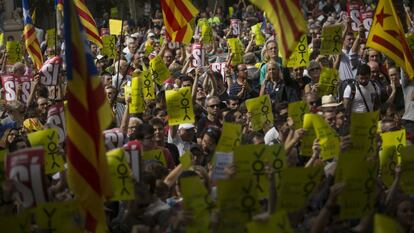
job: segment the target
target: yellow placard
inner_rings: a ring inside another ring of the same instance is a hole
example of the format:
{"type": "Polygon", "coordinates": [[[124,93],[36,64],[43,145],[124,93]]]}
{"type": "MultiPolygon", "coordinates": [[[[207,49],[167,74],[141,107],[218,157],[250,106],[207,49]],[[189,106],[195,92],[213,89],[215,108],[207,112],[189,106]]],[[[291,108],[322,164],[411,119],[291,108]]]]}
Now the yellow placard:
{"type": "Polygon", "coordinates": [[[302,155],[305,156],[311,156],[313,152],[312,149],[313,143],[316,138],[316,134],[313,126],[312,119],[313,119],[311,114],[305,114],[303,119],[303,128],[305,131],[306,132],[301,142],[301,148],[300,150],[302,155]]]}
{"type": "Polygon", "coordinates": [[[353,219],[360,218],[367,215],[374,207],[375,203],[375,195],[377,183],[376,181],[377,173],[377,167],[375,162],[367,161],[362,154],[356,154],[357,152],[346,151],[348,152],[340,155],[336,170],[335,179],[336,183],[344,182],[346,185],[344,189],[338,197],[338,203],[340,206],[341,210],[339,215],[340,219],[353,219]]]}
{"type": "Polygon", "coordinates": [[[201,41],[205,44],[210,44],[213,40],[213,31],[211,26],[207,23],[203,23],[202,25],[201,23],[201,41]]]}
{"type": "Polygon", "coordinates": [[[134,184],[132,178],[132,173],[130,170],[128,162],[123,149],[122,148],[118,148],[108,152],[107,155],[108,164],[111,180],[113,191],[113,195],[110,200],[117,200],[115,201],[124,200],[131,200],[135,198],[134,184]]]}
{"type": "Polygon", "coordinates": [[[167,123],[171,126],[176,125],[184,123],[195,123],[195,118],[193,110],[192,96],[190,87],[183,87],[177,90],[167,90],[165,94],[166,99],[167,111],[169,118],[167,123]]]}
{"type": "Polygon", "coordinates": [[[295,102],[292,102],[288,104],[288,116],[292,119],[294,124],[293,124],[295,129],[303,128],[303,124],[304,116],[306,113],[309,113],[309,108],[307,103],[303,101],[299,101],[295,102]]]}
{"type": "Polygon", "coordinates": [[[284,210],[281,210],[269,216],[269,218],[263,221],[264,220],[258,220],[250,222],[246,225],[247,229],[249,233],[273,233],[277,232],[290,233],[294,233],[294,232],[291,226],[288,216],[284,210]]]}
{"type": "Polygon", "coordinates": [[[265,42],[265,37],[261,31],[261,29],[262,23],[258,23],[254,25],[251,28],[252,33],[255,35],[255,43],[258,47],[258,45],[263,45],[265,42]]]}
{"type": "Polygon", "coordinates": [[[4,33],[0,33],[0,46],[4,46],[4,33]]]}
{"type": "Polygon", "coordinates": [[[170,75],[170,72],[166,65],[162,59],[159,55],[157,56],[151,60],[149,64],[150,66],[152,77],[155,82],[160,85],[162,85],[164,81],[168,79],[170,75]]]}
{"type": "Polygon", "coordinates": [[[229,7],[228,10],[230,18],[232,16],[234,12],[234,8],[233,7],[229,7]]]}
{"type": "Polygon", "coordinates": [[[321,55],[331,55],[340,54],[342,50],[342,32],[343,28],[342,25],[330,25],[332,26],[327,26],[323,27],[322,32],[322,36],[320,52],[321,55]]]}
{"type": "Polygon", "coordinates": [[[1,216],[0,219],[0,225],[2,228],[2,232],[24,233],[31,232],[31,227],[32,215],[31,211],[30,211],[27,210],[22,213],[17,214],[19,215],[11,215],[1,216]]]}
{"type": "Polygon", "coordinates": [[[320,167],[301,168],[303,167],[287,168],[283,171],[283,175],[281,181],[281,186],[277,193],[277,209],[280,210],[282,209],[288,212],[297,211],[305,207],[309,197],[319,185],[323,171],[323,167],[319,166],[320,167]]]}
{"type": "Polygon", "coordinates": [[[155,95],[154,84],[152,79],[151,74],[149,70],[143,70],[140,74],[139,76],[143,85],[142,86],[142,92],[144,100],[153,100],[155,99],[155,95]]]}
{"type": "Polygon", "coordinates": [[[381,134],[382,144],[382,148],[388,147],[391,146],[395,146],[397,149],[397,153],[398,157],[400,155],[400,151],[402,147],[406,146],[406,133],[405,129],[401,129],[401,130],[383,133],[381,134]]]}
{"type": "Polygon", "coordinates": [[[28,139],[32,147],[33,146],[43,146],[44,150],[45,166],[45,174],[53,174],[65,170],[64,165],[64,161],[58,146],[58,132],[56,128],[50,128],[48,129],[42,130],[32,133],[28,134],[28,139]]]}
{"type": "Polygon", "coordinates": [[[258,131],[262,129],[266,126],[270,126],[273,125],[273,116],[271,104],[270,99],[268,95],[265,95],[254,98],[253,98],[246,100],[246,107],[249,114],[251,114],[251,120],[252,126],[254,131],[258,131]]]}
{"type": "Polygon", "coordinates": [[[368,156],[372,156],[376,155],[377,148],[377,127],[379,116],[378,112],[357,113],[353,112],[351,115],[351,124],[350,128],[351,142],[352,147],[351,150],[356,151],[361,151],[364,155],[368,156]]]}
{"type": "Polygon", "coordinates": [[[57,233],[61,233],[70,232],[79,233],[84,232],[83,227],[84,224],[80,213],[78,204],[74,201],[66,201],[64,202],[46,202],[41,204],[37,206],[34,212],[36,219],[36,224],[39,230],[43,232],[48,232],[52,231],[57,233]]]}
{"type": "Polygon", "coordinates": [[[221,136],[219,141],[216,147],[216,151],[225,152],[230,152],[234,150],[234,148],[240,145],[242,133],[241,125],[239,124],[224,122],[223,124],[221,136]]]}
{"type": "Polygon", "coordinates": [[[23,56],[23,46],[22,42],[18,41],[7,41],[6,46],[6,51],[8,52],[7,61],[8,64],[13,64],[22,60],[23,56]]]}
{"type": "Polygon", "coordinates": [[[217,182],[217,188],[218,194],[217,199],[220,215],[221,220],[218,227],[218,232],[235,233],[244,232],[245,225],[248,220],[260,210],[259,204],[256,191],[253,180],[249,179],[245,179],[231,178],[233,179],[219,180],[217,182]]]}
{"type": "Polygon", "coordinates": [[[144,110],[144,104],[145,106],[144,100],[142,94],[142,84],[139,82],[142,80],[137,77],[133,77],[131,81],[131,101],[129,105],[129,112],[133,114],[136,113],[142,113],[144,110]]]}
{"type": "Polygon", "coordinates": [[[167,162],[164,156],[164,152],[160,149],[155,149],[157,150],[144,151],[143,155],[143,159],[146,160],[155,160],[160,162],[165,166],[167,166],[167,162]]]}
{"type": "Polygon", "coordinates": [[[374,219],[374,233],[405,233],[406,231],[402,227],[395,219],[382,214],[375,214],[374,219]]]}
{"type": "Polygon", "coordinates": [[[311,116],[314,129],[317,138],[321,147],[321,150],[320,155],[324,161],[325,160],[331,159],[338,156],[340,152],[340,139],[338,135],[334,129],[319,115],[315,114],[308,114],[311,116]]]}
{"type": "Polygon", "coordinates": [[[144,49],[145,53],[147,56],[154,51],[154,48],[150,41],[146,41],[144,45],[144,49]]]}
{"type": "Polygon", "coordinates": [[[287,67],[307,67],[309,64],[309,58],[310,54],[308,48],[307,36],[306,34],[301,37],[297,46],[295,49],[287,62],[287,67]]]}
{"type": "Polygon", "coordinates": [[[397,156],[396,149],[395,147],[387,147],[380,151],[379,155],[380,161],[380,169],[381,179],[386,186],[389,187],[392,183],[394,179],[394,170],[397,164],[398,164],[398,160],[397,156]]]}
{"type": "Polygon", "coordinates": [[[186,170],[192,166],[192,156],[190,152],[188,151],[186,151],[179,159],[183,170],[186,170]]]}
{"type": "Polygon", "coordinates": [[[331,94],[336,95],[336,90],[339,77],[338,70],[334,69],[323,67],[320,74],[318,90],[318,96],[321,97],[324,95],[328,95],[331,94]]]}
{"type": "Polygon", "coordinates": [[[110,9],[110,17],[113,18],[118,18],[118,8],[116,7],[114,7],[110,9]]]}
{"type": "Polygon", "coordinates": [[[401,163],[402,169],[400,185],[401,185],[401,188],[406,194],[411,196],[414,192],[414,182],[413,178],[414,172],[414,145],[411,145],[406,147],[402,147],[400,151],[401,155],[401,163]]]}
{"type": "Polygon", "coordinates": [[[244,47],[244,46],[240,40],[239,38],[229,38],[231,39],[227,39],[227,43],[230,50],[233,55],[231,62],[232,65],[237,65],[243,63],[244,47]]]}
{"type": "Polygon", "coordinates": [[[279,188],[280,180],[282,176],[284,168],[287,166],[286,155],[284,150],[281,145],[277,144],[271,146],[261,145],[244,145],[234,148],[234,160],[233,162],[237,169],[236,177],[241,178],[251,179],[255,183],[255,187],[257,194],[261,197],[268,197],[269,191],[269,182],[268,182],[265,170],[266,165],[272,167],[275,174],[275,178],[277,182],[277,188],[279,188]]]}
{"type": "Polygon", "coordinates": [[[52,29],[48,29],[47,32],[47,47],[50,48],[55,48],[56,31],[53,27],[52,29]]]}
{"type": "Polygon", "coordinates": [[[114,35],[103,35],[102,38],[103,47],[101,51],[102,54],[108,56],[108,58],[116,58],[117,54],[116,45],[116,36],[114,35]]]}
{"type": "Polygon", "coordinates": [[[192,176],[190,177],[185,177],[180,179],[180,191],[183,197],[183,206],[184,210],[191,211],[192,216],[198,220],[192,222],[186,226],[186,232],[195,233],[206,233],[210,232],[209,228],[210,220],[210,212],[212,207],[212,202],[206,188],[198,176],[192,176]]]}
{"type": "Polygon", "coordinates": [[[111,19],[109,20],[109,24],[110,34],[113,35],[121,35],[122,29],[122,20],[111,19]]]}

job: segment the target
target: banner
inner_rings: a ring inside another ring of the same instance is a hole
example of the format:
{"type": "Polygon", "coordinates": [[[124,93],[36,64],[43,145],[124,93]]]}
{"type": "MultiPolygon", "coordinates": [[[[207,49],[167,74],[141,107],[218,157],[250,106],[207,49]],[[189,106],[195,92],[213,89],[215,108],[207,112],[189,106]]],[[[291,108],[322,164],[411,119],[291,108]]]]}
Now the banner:
{"type": "Polygon", "coordinates": [[[149,70],[144,70],[139,74],[139,78],[140,78],[143,85],[142,86],[142,92],[144,100],[154,100],[156,96],[155,93],[154,84],[152,79],[151,74],[149,70]]]}
{"type": "Polygon", "coordinates": [[[109,25],[110,35],[121,35],[122,28],[123,24],[122,26],[122,20],[110,19],[109,21],[109,25]]]}
{"type": "Polygon", "coordinates": [[[198,43],[193,43],[191,49],[192,47],[192,51],[191,53],[193,58],[192,59],[192,67],[200,67],[205,65],[205,53],[203,48],[202,45],[198,43]]]}
{"type": "Polygon", "coordinates": [[[143,155],[143,159],[146,160],[155,160],[160,162],[165,166],[167,166],[167,162],[164,156],[164,152],[160,149],[154,149],[156,150],[144,151],[143,155]]]}
{"type": "Polygon", "coordinates": [[[208,44],[212,43],[214,39],[213,34],[213,30],[211,26],[207,23],[205,23],[201,25],[201,40],[203,44],[208,44]]]}
{"type": "Polygon", "coordinates": [[[315,132],[312,120],[313,119],[312,114],[308,113],[307,112],[304,116],[303,121],[303,128],[306,132],[301,141],[301,146],[300,151],[302,156],[310,156],[314,153],[312,149],[314,141],[316,138],[316,132],[315,132]]]}
{"type": "Polygon", "coordinates": [[[46,232],[63,233],[67,232],[76,233],[80,233],[84,232],[83,228],[83,223],[81,214],[79,210],[79,207],[76,201],[70,200],[71,201],[57,202],[53,202],[43,203],[38,206],[34,211],[36,221],[36,225],[39,231],[46,232]]]}
{"type": "Polygon", "coordinates": [[[152,59],[151,59],[149,63],[151,71],[152,77],[157,84],[162,85],[164,81],[168,79],[170,75],[170,71],[169,70],[160,56],[159,55],[152,59]]]}
{"type": "Polygon", "coordinates": [[[232,57],[231,64],[234,66],[243,63],[244,47],[244,46],[240,40],[239,38],[228,38],[227,41],[228,47],[233,56],[232,57]]]}
{"type": "Polygon", "coordinates": [[[353,112],[351,115],[351,120],[350,131],[352,148],[350,149],[353,151],[358,151],[365,155],[366,157],[375,156],[377,151],[377,131],[376,133],[378,123],[379,115],[377,110],[376,112],[358,113],[353,112]]]}
{"type": "Polygon", "coordinates": [[[48,113],[47,116],[47,125],[51,127],[56,129],[58,133],[58,142],[60,143],[64,143],[66,138],[66,127],[65,120],[64,107],[64,103],[60,102],[53,105],[49,107],[48,113]]]}
{"type": "Polygon", "coordinates": [[[20,100],[25,104],[26,104],[29,98],[30,93],[31,89],[32,77],[30,76],[22,76],[16,78],[16,85],[20,85],[21,87],[21,93],[20,100]]]}
{"type": "Polygon", "coordinates": [[[51,28],[53,29],[48,29],[47,32],[47,46],[48,48],[52,48],[55,49],[56,33],[56,32],[55,28],[51,28]]]}
{"type": "Polygon", "coordinates": [[[195,118],[193,110],[192,96],[190,87],[183,87],[177,90],[167,90],[165,93],[166,102],[167,108],[167,112],[169,117],[168,119],[168,123],[170,126],[177,125],[184,123],[195,123],[195,118]]]}
{"type": "Polygon", "coordinates": [[[7,41],[6,44],[6,50],[8,54],[7,59],[7,64],[14,64],[17,62],[21,62],[23,58],[24,53],[23,44],[21,41],[7,41]]]}
{"type": "Polygon", "coordinates": [[[43,169],[44,163],[44,149],[40,147],[31,147],[33,148],[24,149],[20,150],[10,153],[6,156],[6,177],[12,179],[16,180],[16,188],[18,193],[20,197],[24,208],[31,208],[37,205],[47,201],[46,184],[45,186],[43,169]]]}
{"type": "Polygon", "coordinates": [[[258,131],[262,129],[266,126],[273,126],[273,117],[272,108],[269,96],[268,95],[264,95],[258,97],[249,99],[245,102],[248,113],[251,114],[250,120],[251,120],[252,127],[254,131],[258,131]]]}
{"type": "Polygon", "coordinates": [[[32,221],[32,215],[31,211],[27,210],[24,210],[24,211],[20,213],[17,215],[10,215],[2,216],[0,219],[0,226],[2,226],[2,231],[5,232],[22,233],[26,233],[31,232],[32,226],[31,227],[32,221]]]}
{"type": "Polygon", "coordinates": [[[13,75],[2,75],[1,78],[3,90],[2,95],[4,100],[8,101],[6,102],[17,100],[16,93],[16,84],[15,79],[13,75]]]}
{"type": "Polygon", "coordinates": [[[214,164],[213,170],[212,173],[212,179],[215,180],[223,179],[227,179],[228,177],[227,173],[225,172],[225,168],[233,164],[233,152],[228,152],[228,153],[217,151],[216,151],[212,160],[212,164],[214,164]]]}
{"type": "Polygon", "coordinates": [[[306,113],[309,113],[309,108],[307,103],[303,101],[298,101],[296,102],[292,102],[288,104],[288,116],[292,119],[294,128],[297,129],[303,128],[303,124],[304,116],[306,113]]]}
{"type": "Polygon", "coordinates": [[[412,178],[414,174],[414,157],[413,159],[414,151],[414,145],[409,145],[411,146],[403,147],[400,149],[401,157],[401,165],[402,169],[400,185],[405,194],[410,195],[414,194],[414,181],[412,178]]]}
{"type": "Polygon", "coordinates": [[[216,151],[225,152],[231,152],[235,150],[233,149],[240,145],[241,141],[242,133],[242,129],[240,124],[231,123],[227,122],[224,122],[223,124],[221,136],[216,147],[216,151]]]}
{"type": "Polygon", "coordinates": [[[365,7],[365,3],[361,0],[348,0],[347,3],[347,10],[348,15],[351,19],[351,30],[355,32],[359,30],[359,27],[362,23],[367,33],[366,37],[369,32],[372,24],[373,18],[373,12],[365,7]]]}
{"type": "MultiPolygon", "coordinates": [[[[144,112],[145,104],[143,96],[142,83],[143,80],[138,77],[132,77],[131,86],[131,101],[129,105],[129,113],[133,114],[137,113],[141,113],[144,112]]],[[[125,91],[125,96],[127,96],[126,93],[125,91]]]]}
{"type": "Polygon", "coordinates": [[[338,195],[338,203],[341,209],[339,216],[340,220],[351,219],[356,219],[365,216],[371,212],[375,205],[376,190],[377,184],[376,177],[377,179],[377,169],[376,162],[367,161],[362,153],[357,154],[354,152],[349,151],[340,155],[336,170],[335,179],[335,183],[345,182],[346,184],[345,189],[338,195]]]}
{"type": "Polygon", "coordinates": [[[339,156],[340,150],[340,139],[338,135],[334,129],[329,125],[328,124],[322,116],[314,114],[306,114],[305,117],[310,116],[313,118],[312,121],[313,126],[321,148],[320,157],[321,155],[322,160],[328,160],[339,156]]]}
{"type": "Polygon", "coordinates": [[[134,184],[132,178],[132,173],[131,173],[127,159],[122,148],[118,148],[110,151],[107,154],[108,164],[112,185],[113,191],[113,195],[110,199],[114,201],[127,200],[131,200],[135,199],[135,193],[134,184]]]}
{"type": "Polygon", "coordinates": [[[224,81],[225,77],[225,73],[226,65],[228,63],[224,62],[213,62],[215,63],[210,63],[210,67],[213,72],[216,72],[220,73],[224,81]]]}
{"type": "Polygon", "coordinates": [[[303,167],[287,168],[283,171],[283,175],[281,181],[281,186],[277,193],[277,210],[284,210],[287,212],[292,212],[297,211],[305,207],[308,201],[310,196],[315,190],[318,187],[321,180],[321,176],[323,175],[323,167],[319,166],[320,167],[301,168],[303,167]]]}
{"type": "Polygon", "coordinates": [[[339,75],[337,70],[335,69],[327,68],[323,67],[320,74],[319,81],[319,85],[317,89],[318,95],[320,97],[331,94],[336,95],[337,84],[339,79],[339,75]]]}
{"type": "Polygon", "coordinates": [[[390,233],[388,232],[397,233],[404,233],[406,232],[404,228],[394,219],[396,218],[392,218],[386,215],[376,213],[374,217],[374,233],[390,233]]]}
{"type": "Polygon", "coordinates": [[[241,21],[238,19],[230,19],[230,27],[232,34],[232,35],[237,36],[239,36],[241,32],[241,21]]]}
{"type": "Polygon", "coordinates": [[[214,206],[213,201],[212,201],[206,188],[198,176],[191,176],[189,177],[185,177],[180,179],[180,191],[182,195],[183,199],[183,209],[191,212],[191,214],[196,221],[190,222],[186,227],[185,231],[190,233],[194,232],[201,233],[210,233],[209,225],[210,227],[210,217],[211,211],[214,206]]]}
{"type": "Polygon", "coordinates": [[[295,49],[287,62],[287,67],[307,67],[309,64],[309,60],[310,54],[309,52],[307,39],[307,35],[306,34],[301,37],[297,46],[295,49]]]}
{"type": "Polygon", "coordinates": [[[397,155],[400,156],[400,151],[405,145],[406,147],[406,133],[405,129],[400,129],[402,130],[388,132],[384,133],[381,134],[382,143],[381,147],[383,148],[393,146],[395,146],[397,150],[397,155]]]}
{"type": "Polygon", "coordinates": [[[105,141],[105,146],[107,151],[113,150],[114,149],[123,147],[123,145],[127,143],[128,140],[127,135],[126,135],[119,129],[114,128],[112,129],[106,130],[103,132],[105,141]]]}
{"type": "Polygon", "coordinates": [[[251,28],[252,33],[255,35],[255,44],[258,46],[265,44],[265,36],[261,31],[262,23],[258,23],[254,25],[251,28]]]}
{"type": "Polygon", "coordinates": [[[102,55],[106,55],[109,58],[116,58],[117,56],[116,40],[116,36],[114,35],[105,35],[101,37],[103,45],[103,47],[101,50],[102,55]]]}
{"type": "Polygon", "coordinates": [[[343,28],[342,25],[329,25],[331,26],[327,26],[323,27],[322,32],[322,36],[320,52],[321,55],[334,55],[341,54],[342,50],[342,32],[343,28]]]}
{"type": "Polygon", "coordinates": [[[44,150],[44,156],[45,174],[53,174],[65,170],[64,163],[65,163],[61,154],[60,148],[58,145],[58,133],[57,129],[53,128],[42,130],[28,134],[27,136],[31,146],[43,146],[44,150]]]}
{"type": "Polygon", "coordinates": [[[235,233],[244,232],[246,223],[257,213],[260,211],[260,208],[253,180],[240,179],[236,178],[221,180],[217,180],[217,192],[218,190],[217,199],[218,207],[220,214],[220,219],[222,219],[218,226],[218,232],[235,233]]]}
{"type": "Polygon", "coordinates": [[[58,85],[60,65],[62,64],[62,59],[60,56],[56,56],[52,58],[51,58],[46,61],[45,62],[40,70],[39,74],[41,79],[40,80],[41,84],[47,86],[54,86],[58,85]]]}
{"type": "Polygon", "coordinates": [[[132,172],[133,177],[136,181],[140,181],[141,175],[140,177],[141,170],[141,166],[142,148],[140,143],[136,140],[132,141],[130,141],[123,147],[125,156],[126,159],[132,172]]]}
{"type": "Polygon", "coordinates": [[[384,184],[388,187],[390,187],[394,180],[395,168],[398,163],[398,159],[396,151],[396,147],[386,147],[381,150],[379,154],[380,164],[380,169],[381,179],[384,184]]]}

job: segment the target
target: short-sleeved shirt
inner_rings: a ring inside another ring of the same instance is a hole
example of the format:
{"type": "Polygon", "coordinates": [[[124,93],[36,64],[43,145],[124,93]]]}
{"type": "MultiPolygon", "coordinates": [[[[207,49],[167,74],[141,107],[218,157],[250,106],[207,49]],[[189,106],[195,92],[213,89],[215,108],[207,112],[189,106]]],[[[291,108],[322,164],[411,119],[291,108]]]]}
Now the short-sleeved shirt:
{"type": "MultiPolygon", "coordinates": [[[[355,94],[354,98],[352,102],[352,112],[366,112],[373,111],[374,104],[374,99],[376,95],[376,91],[371,82],[369,82],[367,86],[363,86],[356,83],[357,84],[354,85],[359,85],[360,89],[359,87],[355,86],[355,94]],[[367,104],[369,109],[366,108],[362,95],[363,95],[367,104]]],[[[344,93],[344,98],[351,99],[351,94],[352,90],[350,85],[349,85],[345,88],[344,93]]]]}

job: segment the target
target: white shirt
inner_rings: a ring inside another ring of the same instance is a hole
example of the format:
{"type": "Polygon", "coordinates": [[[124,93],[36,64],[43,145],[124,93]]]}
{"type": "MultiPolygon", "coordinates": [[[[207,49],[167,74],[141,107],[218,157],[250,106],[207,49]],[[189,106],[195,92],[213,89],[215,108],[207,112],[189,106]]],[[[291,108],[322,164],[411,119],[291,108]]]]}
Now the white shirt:
{"type": "Polygon", "coordinates": [[[342,51],[339,69],[339,76],[340,80],[354,79],[356,74],[356,70],[358,70],[352,65],[358,62],[358,57],[356,53],[349,52],[349,54],[346,50],[342,49],[342,51]]]}
{"type": "Polygon", "coordinates": [[[176,145],[177,148],[179,152],[179,156],[181,157],[186,151],[189,151],[192,144],[192,143],[184,141],[181,138],[177,132],[174,138],[172,138],[172,134],[171,130],[172,130],[171,128],[168,132],[168,137],[167,142],[176,145]]]}
{"type": "MultiPolygon", "coordinates": [[[[375,97],[376,93],[375,88],[374,88],[372,83],[370,81],[367,86],[363,86],[356,83],[355,85],[358,85],[359,85],[360,89],[356,86],[355,87],[355,96],[352,102],[352,112],[366,112],[373,111],[373,101],[375,97]],[[362,96],[363,95],[365,98],[365,100],[367,104],[369,109],[367,109],[364,103],[362,96]]],[[[344,93],[344,98],[350,99],[351,97],[351,86],[349,85],[345,88],[344,93]]]]}

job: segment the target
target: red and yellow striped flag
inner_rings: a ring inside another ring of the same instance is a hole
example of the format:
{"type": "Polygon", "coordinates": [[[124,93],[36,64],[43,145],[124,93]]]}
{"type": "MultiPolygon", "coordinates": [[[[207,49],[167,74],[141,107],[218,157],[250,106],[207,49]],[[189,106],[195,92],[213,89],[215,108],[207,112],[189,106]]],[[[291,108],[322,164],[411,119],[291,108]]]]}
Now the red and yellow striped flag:
{"type": "Polygon", "coordinates": [[[190,22],[199,12],[197,8],[188,0],[161,0],[161,6],[163,13],[164,24],[165,24],[168,35],[171,39],[173,41],[179,42],[187,44],[190,42],[193,35],[193,26],[190,22]]]}
{"type": "Polygon", "coordinates": [[[40,70],[43,64],[43,58],[39,43],[36,36],[36,31],[29,13],[29,7],[28,0],[23,0],[22,3],[23,8],[24,26],[23,36],[24,35],[26,49],[34,64],[37,69],[40,70]]]}
{"type": "Polygon", "coordinates": [[[391,0],[380,0],[378,3],[371,28],[367,40],[366,46],[377,50],[384,53],[387,56],[393,60],[404,69],[410,79],[414,78],[414,59],[404,35],[403,27],[397,14],[394,8],[391,0]]]}
{"type": "Polygon", "coordinates": [[[85,3],[84,0],[74,0],[78,14],[80,18],[83,27],[87,35],[87,39],[92,42],[99,46],[101,48],[103,48],[103,44],[98,31],[95,21],[92,16],[85,3]]]}
{"type": "Polygon", "coordinates": [[[307,32],[307,26],[299,4],[299,0],[250,0],[251,2],[266,13],[266,15],[275,28],[279,49],[284,59],[289,59],[292,52],[296,47],[302,35],[307,32]]]}
{"type": "Polygon", "coordinates": [[[105,149],[102,135],[102,131],[110,124],[113,116],[102,85],[98,77],[93,77],[98,73],[92,59],[92,55],[86,42],[83,29],[80,23],[73,0],[65,0],[64,9],[64,17],[67,72],[68,84],[66,122],[68,137],[67,136],[68,180],[69,186],[84,209],[86,218],[85,223],[85,230],[92,232],[106,232],[106,220],[104,210],[104,199],[111,195],[112,191],[105,153],[105,149]]]}

